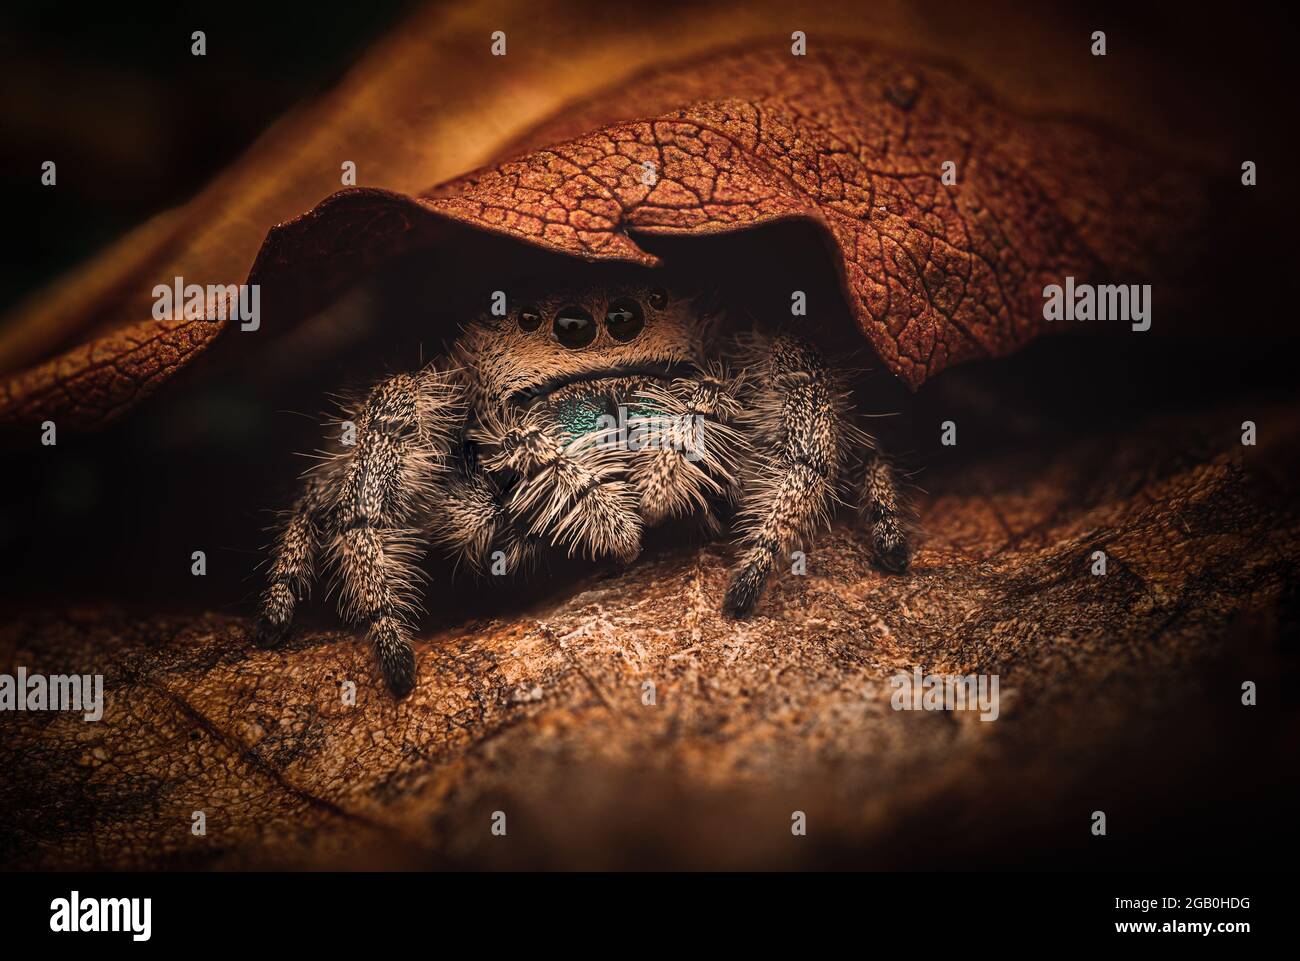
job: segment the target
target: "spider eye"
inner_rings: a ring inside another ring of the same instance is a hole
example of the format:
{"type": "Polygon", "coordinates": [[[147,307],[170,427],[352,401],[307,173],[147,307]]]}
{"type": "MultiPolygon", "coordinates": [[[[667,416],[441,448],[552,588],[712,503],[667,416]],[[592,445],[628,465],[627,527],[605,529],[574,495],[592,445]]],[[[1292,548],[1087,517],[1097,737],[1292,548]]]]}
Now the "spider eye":
{"type": "Polygon", "coordinates": [[[521,330],[528,332],[535,331],[540,326],[542,319],[540,311],[534,306],[529,305],[522,308],[518,315],[517,322],[521,330]]]}
{"type": "Polygon", "coordinates": [[[657,310],[662,310],[667,306],[668,300],[668,294],[661,288],[656,288],[649,293],[648,300],[650,306],[657,310]]]}
{"type": "Polygon", "coordinates": [[[567,348],[577,349],[590,345],[595,338],[597,330],[596,324],[590,314],[576,306],[570,305],[561,308],[557,313],[553,323],[553,331],[558,341],[567,348]]]}
{"type": "Polygon", "coordinates": [[[645,325],[641,306],[634,300],[624,298],[613,301],[609,306],[605,316],[605,323],[611,335],[620,342],[629,342],[639,335],[645,325]]]}

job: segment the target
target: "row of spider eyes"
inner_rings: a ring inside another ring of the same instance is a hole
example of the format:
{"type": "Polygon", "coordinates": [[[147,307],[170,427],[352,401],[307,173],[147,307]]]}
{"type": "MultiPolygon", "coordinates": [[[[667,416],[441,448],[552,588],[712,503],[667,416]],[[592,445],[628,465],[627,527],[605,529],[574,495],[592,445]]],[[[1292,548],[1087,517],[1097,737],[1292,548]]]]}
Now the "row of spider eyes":
{"type": "MultiPolygon", "coordinates": [[[[562,346],[571,349],[580,349],[591,344],[597,335],[597,325],[590,313],[577,305],[569,304],[558,308],[552,323],[552,329],[556,339],[562,346]]],[[[610,334],[615,340],[626,343],[636,338],[644,328],[644,312],[640,303],[632,297],[620,297],[610,301],[605,312],[604,322],[610,334]]],[[[544,318],[539,308],[530,305],[521,308],[516,319],[521,330],[531,332],[539,329],[544,318]]],[[[668,298],[666,292],[657,289],[650,292],[646,298],[649,305],[657,311],[667,307],[668,298]]]]}

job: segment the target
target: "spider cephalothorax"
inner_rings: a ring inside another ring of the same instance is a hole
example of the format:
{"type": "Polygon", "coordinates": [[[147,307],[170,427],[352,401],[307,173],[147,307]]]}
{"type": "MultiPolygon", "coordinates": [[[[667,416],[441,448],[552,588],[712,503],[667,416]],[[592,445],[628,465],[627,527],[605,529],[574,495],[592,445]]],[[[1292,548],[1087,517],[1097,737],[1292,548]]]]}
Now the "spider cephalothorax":
{"type": "Polygon", "coordinates": [[[258,631],[264,644],[283,639],[298,601],[308,593],[318,557],[333,567],[343,617],[366,625],[384,676],[399,696],[414,686],[415,666],[409,635],[419,601],[414,591],[421,557],[434,542],[476,570],[499,574],[526,571],[539,551],[549,549],[627,563],[639,553],[643,529],[674,517],[696,516],[716,532],[720,513],[735,513],[738,557],[723,607],[735,617],[752,611],[777,560],[807,541],[851,490],[857,490],[882,567],[905,569],[908,552],[892,470],[854,421],[846,389],[815,346],[792,333],[736,333],[716,297],[635,282],[577,288],[519,301],[500,317],[488,311],[466,325],[445,360],[383,380],[343,415],[339,446],[312,470],[275,543],[258,631]]]}

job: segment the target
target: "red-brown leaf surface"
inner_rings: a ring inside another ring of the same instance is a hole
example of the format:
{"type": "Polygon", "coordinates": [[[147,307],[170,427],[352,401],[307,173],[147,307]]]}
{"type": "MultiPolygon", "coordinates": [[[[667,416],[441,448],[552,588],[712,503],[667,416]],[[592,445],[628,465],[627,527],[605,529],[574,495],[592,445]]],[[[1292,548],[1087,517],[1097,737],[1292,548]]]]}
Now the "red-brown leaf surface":
{"type": "Polygon", "coordinates": [[[654,112],[652,119],[613,125],[446,184],[422,202],[428,210],[585,258],[649,260],[629,234],[714,234],[799,217],[823,227],[844,276],[845,295],[861,328],[885,364],[912,387],[954,362],[1005,354],[1043,332],[1043,288],[1071,274],[1082,282],[1120,276],[1149,277],[1188,228],[1196,191],[1188,179],[1164,173],[1164,165],[1076,123],[1030,120],[1003,109],[968,77],[858,45],[824,45],[814,57],[794,58],[786,47],[713,56],[642,77],[529,138],[539,142],[600,117],[626,115],[628,94],[635,90],[637,110],[654,112]],[[956,186],[941,183],[943,162],[955,163],[956,186]]]}
{"type": "MultiPolygon", "coordinates": [[[[263,286],[264,323],[270,333],[285,331],[375,264],[414,245],[439,242],[439,222],[459,222],[580,258],[655,263],[635,238],[652,234],[711,235],[792,219],[807,219],[823,229],[854,317],[885,365],[913,388],[951,363],[1006,354],[1049,328],[1041,317],[1043,287],[1063,279],[1133,283],[1150,279],[1183,244],[1196,215],[1199,188],[1158,153],[1132,148],[1126,136],[1105,135],[1081,119],[1042,119],[1010,106],[961,70],[871,45],[819,38],[807,56],[793,57],[787,43],[718,51],[651,68],[576,104],[501,149],[528,152],[415,196],[372,189],[347,190],[271,233],[248,279],[263,286]],[[955,185],[939,180],[946,161],[955,163],[955,185]]],[[[75,314],[111,313],[119,327],[0,385],[0,422],[93,426],[121,414],[194,358],[220,334],[224,321],[151,321],[153,285],[178,275],[195,284],[243,281],[237,250],[247,244],[267,188],[249,170],[275,164],[289,146],[273,136],[182,216],[147,227],[136,248],[157,250],[108,272],[123,300],[115,311],[96,277],[12,324],[19,329],[61,330],[83,323],[75,314]],[[244,210],[238,222],[217,203],[224,197],[244,210]]],[[[279,187],[294,175],[276,167],[276,209],[304,193],[279,187]]],[[[356,96],[329,118],[333,127],[355,124],[356,96]]],[[[389,120],[397,125],[411,108],[399,104],[389,120]]],[[[388,153],[411,148],[393,138],[388,153]]]]}

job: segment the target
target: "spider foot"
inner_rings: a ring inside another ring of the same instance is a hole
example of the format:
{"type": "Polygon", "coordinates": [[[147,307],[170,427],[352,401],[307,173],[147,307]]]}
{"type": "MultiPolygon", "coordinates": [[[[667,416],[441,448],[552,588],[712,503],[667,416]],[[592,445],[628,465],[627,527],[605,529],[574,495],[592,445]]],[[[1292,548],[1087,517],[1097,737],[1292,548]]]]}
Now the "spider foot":
{"type": "Polygon", "coordinates": [[[752,612],[762,592],[767,573],[752,566],[747,566],[734,576],[729,586],[724,600],[723,609],[725,613],[734,618],[743,618],[752,612]]]}
{"type": "Polygon", "coordinates": [[[908,544],[904,541],[888,543],[877,542],[875,546],[874,557],[877,567],[889,573],[896,574],[905,574],[909,569],[911,558],[908,544]]]}
{"type": "Polygon", "coordinates": [[[270,649],[279,647],[288,636],[292,622],[288,620],[277,623],[265,617],[259,617],[256,622],[254,630],[254,642],[259,648],[270,649]]]}
{"type": "Polygon", "coordinates": [[[415,686],[417,675],[414,651],[409,642],[405,639],[399,626],[393,618],[381,617],[374,622],[371,631],[371,639],[381,672],[395,697],[401,698],[410,693],[415,686]]]}

